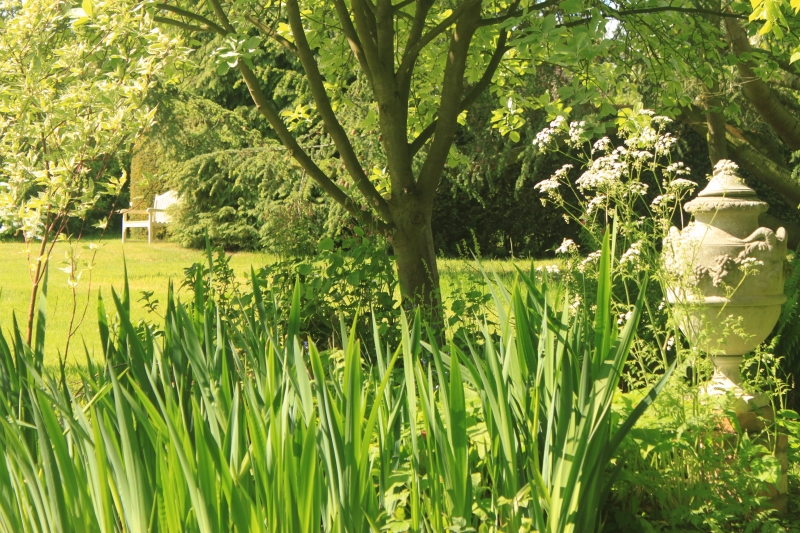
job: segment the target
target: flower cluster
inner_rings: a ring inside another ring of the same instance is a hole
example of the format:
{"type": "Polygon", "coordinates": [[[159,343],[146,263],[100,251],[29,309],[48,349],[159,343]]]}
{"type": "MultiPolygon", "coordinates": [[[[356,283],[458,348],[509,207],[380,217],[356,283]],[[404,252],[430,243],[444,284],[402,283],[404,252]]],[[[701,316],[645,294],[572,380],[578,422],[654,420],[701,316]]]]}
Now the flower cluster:
{"type": "Polygon", "coordinates": [[[533,142],[533,145],[537,147],[542,151],[546,150],[559,134],[563,132],[566,124],[566,119],[560,115],[550,122],[549,127],[548,127],[537,133],[536,137],[533,142]]]}
{"type": "Polygon", "coordinates": [[[670,163],[664,170],[664,173],[673,175],[677,176],[682,175],[689,175],[691,172],[690,168],[685,166],[685,164],[681,162],[670,163]]]}
{"type": "Polygon", "coordinates": [[[631,244],[629,249],[625,252],[623,254],[620,259],[620,264],[624,264],[629,263],[635,265],[638,261],[640,257],[642,245],[641,241],[638,241],[631,244]]]}
{"type": "Polygon", "coordinates": [[[609,155],[597,158],[591,162],[589,167],[576,182],[579,188],[584,190],[588,189],[601,190],[610,186],[620,181],[623,177],[627,175],[628,169],[627,163],[620,158],[624,155],[623,151],[616,149],[609,155]]]}
{"type": "Polygon", "coordinates": [[[585,131],[586,121],[571,122],[568,133],[569,139],[568,143],[570,146],[577,147],[585,142],[585,131]]]}
{"type": "Polygon", "coordinates": [[[556,254],[569,254],[577,251],[579,246],[571,239],[567,239],[565,238],[562,243],[555,251],[556,254]]]}

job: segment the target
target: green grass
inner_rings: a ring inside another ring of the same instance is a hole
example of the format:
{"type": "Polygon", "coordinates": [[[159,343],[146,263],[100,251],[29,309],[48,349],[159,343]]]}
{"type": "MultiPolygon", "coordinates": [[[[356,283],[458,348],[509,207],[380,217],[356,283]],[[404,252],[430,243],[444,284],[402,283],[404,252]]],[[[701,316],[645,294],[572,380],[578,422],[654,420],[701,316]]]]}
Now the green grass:
{"type": "MultiPolygon", "coordinates": [[[[138,301],[144,291],[152,291],[154,299],[165,303],[169,279],[174,280],[176,291],[184,277],[184,269],[193,263],[204,260],[204,252],[183,248],[170,242],[158,241],[150,245],[143,241],[129,241],[124,244],[118,238],[96,241],[84,241],[75,247],[81,261],[90,261],[93,252],[87,247],[92,242],[98,245],[94,268],[90,271],[84,268],[76,290],[77,302],[76,325],[85,309],[85,317],[72,338],[68,356],[69,364],[84,363],[83,342],[96,360],[100,357],[99,335],[97,321],[97,297],[99,292],[110,301],[112,287],[121,293],[124,276],[124,264],[126,260],[132,300],[132,316],[134,323],[148,316],[149,311],[138,301]]],[[[16,314],[20,327],[24,330],[30,296],[31,287],[25,244],[17,242],[2,242],[0,246],[0,325],[8,336],[12,323],[12,315],[16,314]]],[[[73,294],[67,282],[68,276],[59,269],[64,267],[65,254],[70,247],[65,243],[58,243],[55,248],[51,260],[47,305],[48,319],[46,365],[54,365],[58,360],[59,354],[64,352],[73,304],[73,294]]],[[[260,253],[232,253],[231,265],[238,275],[244,276],[252,264],[256,269],[270,261],[272,256],[260,253]]],[[[149,321],[157,318],[151,315],[149,321]]]]}
{"type": "MultiPolygon", "coordinates": [[[[142,319],[153,321],[157,318],[150,313],[139,300],[143,291],[153,292],[153,298],[161,303],[165,302],[169,280],[173,280],[177,291],[184,276],[184,269],[196,262],[205,260],[205,253],[200,250],[187,249],[166,241],[156,241],[149,245],[143,240],[130,240],[123,245],[118,238],[82,242],[75,247],[80,262],[90,260],[93,252],[87,247],[92,243],[99,245],[91,273],[85,266],[75,292],[77,300],[75,326],[75,333],[71,340],[68,357],[68,364],[83,364],[85,359],[83,343],[96,360],[100,358],[100,350],[97,321],[97,295],[101,294],[110,301],[111,289],[122,290],[124,273],[124,261],[127,261],[128,275],[132,299],[132,316],[134,323],[142,319]]],[[[24,331],[29,303],[31,286],[25,244],[17,242],[0,242],[0,326],[8,336],[12,323],[12,315],[16,314],[20,327],[24,331]]],[[[64,351],[73,307],[73,294],[67,282],[69,276],[60,270],[64,265],[69,246],[65,243],[58,243],[52,254],[47,304],[48,319],[46,365],[55,365],[64,351]]],[[[457,289],[463,293],[473,289],[487,290],[475,261],[468,259],[439,259],[439,267],[443,297],[446,303],[457,289]]],[[[242,283],[246,281],[250,267],[258,268],[275,259],[266,253],[233,253],[231,265],[242,283]]],[[[530,260],[481,260],[481,265],[487,273],[495,272],[507,282],[515,271],[514,265],[527,272],[530,267],[530,260]]],[[[552,260],[537,261],[537,266],[557,263],[552,260]]]]}

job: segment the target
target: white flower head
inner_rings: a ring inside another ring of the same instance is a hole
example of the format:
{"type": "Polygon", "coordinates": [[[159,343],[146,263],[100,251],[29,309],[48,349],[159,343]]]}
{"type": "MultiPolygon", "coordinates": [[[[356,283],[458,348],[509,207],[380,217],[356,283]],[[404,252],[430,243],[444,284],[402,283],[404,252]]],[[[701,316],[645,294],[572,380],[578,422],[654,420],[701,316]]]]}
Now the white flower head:
{"type": "Polygon", "coordinates": [[[720,159],[714,167],[714,174],[726,172],[736,173],[740,167],[736,163],[730,160],[724,159],[720,159]]]}
{"type": "Polygon", "coordinates": [[[557,189],[560,185],[560,181],[555,177],[551,177],[553,178],[546,179],[534,185],[534,189],[538,190],[543,193],[552,190],[557,189]]]}
{"type": "Polygon", "coordinates": [[[672,147],[677,143],[677,139],[669,133],[666,133],[660,136],[659,136],[655,143],[654,147],[657,154],[665,153],[671,150],[672,147]]]}
{"type": "Polygon", "coordinates": [[[604,152],[608,151],[608,150],[611,145],[611,140],[607,137],[603,137],[595,142],[592,149],[592,152],[604,152]]]}
{"type": "Polygon", "coordinates": [[[626,313],[620,314],[618,319],[617,322],[618,325],[621,325],[625,323],[631,319],[633,315],[633,311],[629,311],[626,313]]]}
{"type": "Polygon", "coordinates": [[[634,242],[626,252],[624,252],[620,259],[620,264],[635,264],[640,257],[641,253],[641,242],[634,242]]]}
{"type": "Polygon", "coordinates": [[[603,206],[606,199],[606,195],[597,195],[589,201],[586,207],[586,215],[592,215],[599,207],[603,206]]]}
{"type": "Polygon", "coordinates": [[[669,174],[675,174],[676,176],[683,175],[690,175],[691,169],[685,166],[683,162],[677,162],[669,165],[665,168],[665,172],[669,174]]]}
{"type": "Polygon", "coordinates": [[[555,251],[556,254],[569,254],[577,251],[579,246],[572,240],[564,238],[562,243],[555,251]]]}
{"type": "Polygon", "coordinates": [[[569,135],[569,142],[572,146],[577,147],[581,145],[584,141],[585,127],[585,121],[574,122],[570,123],[568,135],[569,135]]]}
{"type": "Polygon", "coordinates": [[[590,166],[576,182],[577,186],[582,190],[591,189],[604,189],[620,181],[623,176],[627,174],[627,165],[619,160],[619,153],[616,149],[612,154],[595,159],[590,166]]]}
{"type": "Polygon", "coordinates": [[[556,130],[561,128],[566,122],[565,116],[559,115],[552,121],[551,121],[549,125],[551,129],[556,130]]]}
{"type": "Polygon", "coordinates": [[[532,144],[542,150],[546,149],[548,145],[552,142],[552,137],[553,131],[549,128],[545,128],[545,129],[537,133],[535,138],[532,144]]]}
{"type": "Polygon", "coordinates": [[[693,181],[683,178],[679,178],[674,180],[668,185],[672,188],[679,190],[691,190],[697,187],[697,183],[693,181]]]}
{"type": "Polygon", "coordinates": [[[602,253],[601,251],[596,251],[587,255],[587,256],[578,266],[578,270],[581,272],[585,272],[586,268],[597,261],[600,257],[602,253]]]}
{"type": "Polygon", "coordinates": [[[566,178],[570,169],[574,168],[572,164],[565,164],[553,174],[553,179],[558,178],[566,178]]]}

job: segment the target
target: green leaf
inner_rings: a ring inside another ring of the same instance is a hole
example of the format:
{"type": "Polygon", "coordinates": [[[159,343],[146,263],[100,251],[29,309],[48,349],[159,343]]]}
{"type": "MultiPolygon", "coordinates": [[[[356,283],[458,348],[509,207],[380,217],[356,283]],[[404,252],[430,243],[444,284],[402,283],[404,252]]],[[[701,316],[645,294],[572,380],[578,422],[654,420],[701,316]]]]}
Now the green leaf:
{"type": "Polygon", "coordinates": [[[334,248],[334,242],[331,238],[327,237],[325,237],[320,241],[318,245],[318,249],[324,251],[332,251],[334,248]]]}
{"type": "Polygon", "coordinates": [[[261,38],[257,36],[254,36],[249,39],[245,42],[244,47],[249,51],[253,50],[259,47],[259,46],[261,42],[261,38]]]}
{"type": "Polygon", "coordinates": [[[520,134],[516,131],[511,131],[509,135],[510,140],[516,143],[520,141],[520,134]]]}
{"type": "Polygon", "coordinates": [[[93,0],[83,0],[81,6],[86,15],[90,17],[93,15],[93,0]]]}

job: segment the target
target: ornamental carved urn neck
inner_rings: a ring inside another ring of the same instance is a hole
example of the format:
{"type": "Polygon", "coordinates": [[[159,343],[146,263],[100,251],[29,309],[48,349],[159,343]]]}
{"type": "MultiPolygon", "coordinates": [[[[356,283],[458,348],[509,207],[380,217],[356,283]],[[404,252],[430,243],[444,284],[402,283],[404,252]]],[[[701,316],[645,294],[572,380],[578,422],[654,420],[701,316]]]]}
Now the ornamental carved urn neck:
{"type": "Polygon", "coordinates": [[[723,160],[718,163],[708,185],[683,208],[695,218],[682,231],[673,227],[664,242],[664,256],[665,266],[673,281],[667,291],[667,297],[680,315],[680,328],[690,341],[715,358],[716,369],[727,385],[736,386],[740,383],[738,364],[742,355],[754,349],[766,339],[780,316],[781,306],[786,300],[784,293],[784,264],[786,256],[786,230],[780,227],[776,232],[758,225],[758,216],[769,208],[768,204],[760,200],[738,174],[738,167],[732,162],[723,160]]]}

